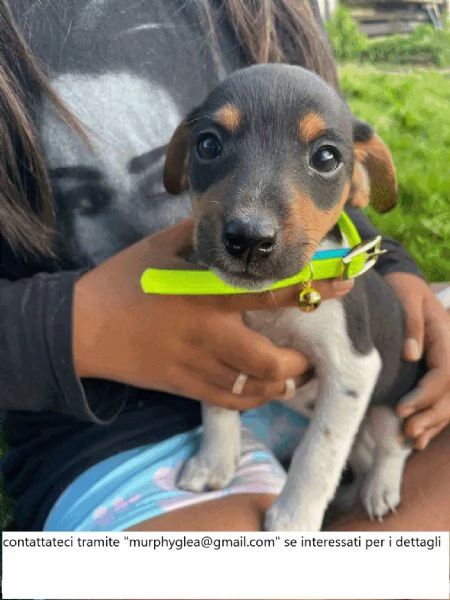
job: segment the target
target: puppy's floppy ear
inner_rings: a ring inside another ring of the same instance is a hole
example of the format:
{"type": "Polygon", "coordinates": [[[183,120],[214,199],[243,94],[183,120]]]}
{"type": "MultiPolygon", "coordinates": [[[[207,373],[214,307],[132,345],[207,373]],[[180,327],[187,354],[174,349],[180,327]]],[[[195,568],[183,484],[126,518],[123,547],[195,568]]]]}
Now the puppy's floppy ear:
{"type": "Polygon", "coordinates": [[[397,183],[394,163],[388,148],[366,123],[355,119],[353,125],[354,154],[355,158],[354,169],[352,181],[352,194],[349,200],[350,204],[363,208],[370,202],[374,209],[381,213],[386,212],[394,208],[397,202],[397,183]]]}
{"type": "Polygon", "coordinates": [[[175,131],[169,143],[163,173],[163,180],[166,190],[170,193],[175,195],[183,192],[190,186],[186,172],[186,167],[188,156],[189,134],[189,128],[186,121],[182,121],[175,131]]]}

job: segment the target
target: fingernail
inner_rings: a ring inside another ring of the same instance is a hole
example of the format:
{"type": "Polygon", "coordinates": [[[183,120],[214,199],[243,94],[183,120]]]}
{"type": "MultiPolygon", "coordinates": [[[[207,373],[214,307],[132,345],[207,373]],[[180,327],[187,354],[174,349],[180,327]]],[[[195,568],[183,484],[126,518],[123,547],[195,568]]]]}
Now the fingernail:
{"type": "Polygon", "coordinates": [[[340,280],[336,279],[332,281],[332,287],[335,293],[339,294],[343,294],[346,293],[351,290],[354,284],[354,280],[353,279],[347,280],[340,280]]]}
{"type": "Polygon", "coordinates": [[[418,361],[421,357],[421,349],[418,342],[415,338],[408,338],[405,342],[405,353],[410,359],[414,361],[418,361]]]}
{"type": "Polygon", "coordinates": [[[428,438],[418,442],[417,447],[418,450],[425,450],[429,444],[430,440],[428,438]]]}

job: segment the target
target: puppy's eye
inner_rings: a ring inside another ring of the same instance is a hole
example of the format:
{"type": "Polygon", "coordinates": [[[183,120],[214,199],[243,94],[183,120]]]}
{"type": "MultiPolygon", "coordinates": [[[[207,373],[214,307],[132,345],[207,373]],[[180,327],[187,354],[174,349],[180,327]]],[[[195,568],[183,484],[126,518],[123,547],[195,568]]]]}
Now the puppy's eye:
{"type": "Polygon", "coordinates": [[[317,171],[323,173],[329,173],[335,170],[339,165],[341,161],[341,157],[337,149],[332,146],[328,145],[324,145],[314,152],[314,153],[311,157],[310,162],[311,166],[317,171]]]}
{"type": "Polygon", "coordinates": [[[197,152],[199,157],[204,160],[214,160],[218,158],[221,154],[222,150],[222,145],[220,140],[215,134],[211,133],[205,133],[198,138],[197,145],[197,152]]]}

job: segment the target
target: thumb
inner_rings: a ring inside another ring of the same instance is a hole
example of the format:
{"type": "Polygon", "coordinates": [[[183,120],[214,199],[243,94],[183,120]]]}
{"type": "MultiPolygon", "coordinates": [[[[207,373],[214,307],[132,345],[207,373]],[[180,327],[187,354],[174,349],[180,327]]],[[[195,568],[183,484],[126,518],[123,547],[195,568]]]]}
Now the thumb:
{"type": "Polygon", "coordinates": [[[424,305],[426,294],[428,287],[423,280],[412,274],[399,272],[394,272],[385,276],[385,279],[390,286],[401,303],[404,313],[404,338],[403,357],[407,360],[413,362],[418,361],[423,354],[425,333],[425,314],[424,305]]]}
{"type": "Polygon", "coordinates": [[[150,239],[158,242],[165,255],[169,254],[171,255],[178,256],[183,254],[185,250],[193,251],[193,242],[195,227],[195,223],[193,218],[188,218],[176,224],[153,235],[150,239]]]}
{"type": "Polygon", "coordinates": [[[404,325],[405,329],[404,334],[405,338],[403,352],[404,358],[409,361],[414,362],[420,360],[423,353],[425,330],[425,325],[423,311],[423,299],[421,298],[413,302],[408,302],[404,304],[405,315],[404,318],[404,325]]]}
{"type": "Polygon", "coordinates": [[[199,268],[193,266],[193,264],[186,261],[194,252],[194,246],[193,242],[195,226],[193,218],[188,218],[177,224],[156,233],[145,239],[146,243],[148,255],[148,264],[155,268],[188,269],[199,268]]]}
{"type": "Polygon", "coordinates": [[[346,280],[336,278],[329,280],[322,280],[311,283],[313,287],[319,291],[323,300],[339,297],[346,295],[353,288],[354,282],[352,279],[346,280]]]}
{"type": "MultiPolygon", "coordinates": [[[[212,304],[224,310],[234,312],[242,312],[252,310],[264,310],[285,307],[297,307],[301,286],[296,285],[271,291],[237,295],[202,297],[202,303],[212,304]]],[[[338,279],[315,281],[310,284],[321,294],[322,300],[343,296],[351,290],[353,286],[353,280],[349,280],[343,281],[338,279]]]]}

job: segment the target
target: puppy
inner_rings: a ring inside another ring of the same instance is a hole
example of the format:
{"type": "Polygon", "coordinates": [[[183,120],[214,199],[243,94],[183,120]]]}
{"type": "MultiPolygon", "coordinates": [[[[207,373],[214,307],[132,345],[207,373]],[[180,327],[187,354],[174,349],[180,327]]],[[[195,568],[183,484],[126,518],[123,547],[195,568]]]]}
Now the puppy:
{"type": "MultiPolygon", "coordinates": [[[[176,195],[190,188],[196,225],[194,244],[199,262],[232,286],[254,290],[265,289],[274,282],[295,275],[308,264],[316,250],[347,245],[334,226],[347,203],[363,208],[369,201],[381,213],[395,207],[397,191],[394,167],[389,151],[367,125],[356,120],[341,97],[318,76],[300,67],[284,65],[258,65],[232,73],[178,126],[169,145],[164,172],[165,189],[176,195]]],[[[292,346],[306,355],[314,367],[317,378],[299,391],[291,406],[308,394],[316,403],[307,432],[293,456],[284,489],[265,517],[265,530],[320,531],[326,508],[334,496],[347,460],[364,480],[360,495],[370,517],[381,518],[398,505],[404,464],[411,451],[401,434],[401,425],[393,410],[399,399],[411,389],[422,374],[421,364],[402,362],[403,330],[402,309],[388,286],[374,271],[368,271],[345,298],[325,301],[315,312],[305,313],[295,308],[246,313],[246,323],[275,343],[292,346]]],[[[183,489],[199,491],[224,487],[231,481],[240,455],[240,413],[204,404],[203,409],[204,435],[199,453],[187,463],[177,484],[183,489]]]]}

